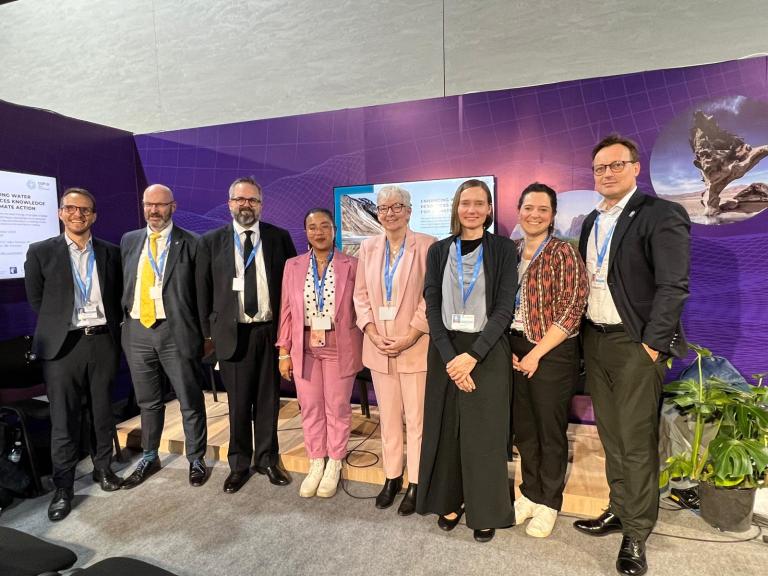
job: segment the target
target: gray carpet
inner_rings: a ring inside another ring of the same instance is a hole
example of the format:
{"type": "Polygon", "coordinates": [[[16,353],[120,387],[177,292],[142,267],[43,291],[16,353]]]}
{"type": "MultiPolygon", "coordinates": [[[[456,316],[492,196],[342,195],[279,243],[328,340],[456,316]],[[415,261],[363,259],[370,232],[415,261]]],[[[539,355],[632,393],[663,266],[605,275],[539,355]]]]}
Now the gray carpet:
{"type": "MultiPolygon", "coordinates": [[[[474,542],[471,531],[462,524],[449,534],[438,529],[435,517],[399,517],[394,507],[383,512],[375,509],[372,500],[357,500],[340,491],[333,499],[303,499],[298,496],[299,474],[289,487],[273,487],[264,476],[254,476],[237,495],[224,494],[221,487],[228,472],[226,464],[217,463],[206,486],[192,489],[187,482],[187,461],[178,457],[164,457],[162,471],[134,490],[105,493],[90,481],[90,464],[84,461],[79,467],[74,510],[66,520],[56,524],[48,522],[46,511],[51,495],[19,502],[2,513],[0,523],[71,548],[78,556],[77,568],[111,556],[129,556],[156,564],[181,576],[234,576],[271,574],[367,574],[470,574],[613,575],[620,535],[592,538],[579,534],[571,526],[573,518],[559,517],[555,531],[548,539],[538,540],[525,535],[523,526],[500,531],[488,545],[474,542]]],[[[653,534],[648,542],[651,575],[757,574],[764,571],[768,557],[768,546],[759,539],[739,544],[728,541],[756,536],[759,529],[740,535],[717,533],[692,512],[662,510],[656,532],[678,536],[674,538],[653,534]],[[693,538],[718,541],[705,543],[682,538],[693,538]]],[[[375,496],[377,488],[368,484],[349,483],[348,490],[357,496],[375,496]]],[[[123,465],[121,475],[127,475],[133,464],[123,465]]]]}

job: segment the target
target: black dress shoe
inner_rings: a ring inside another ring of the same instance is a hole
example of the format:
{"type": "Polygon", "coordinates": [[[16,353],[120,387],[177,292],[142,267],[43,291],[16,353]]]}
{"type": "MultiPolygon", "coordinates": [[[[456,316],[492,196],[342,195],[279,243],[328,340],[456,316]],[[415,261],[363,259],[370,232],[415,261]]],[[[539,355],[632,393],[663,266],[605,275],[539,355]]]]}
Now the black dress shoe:
{"type": "Polygon", "coordinates": [[[401,516],[408,516],[414,513],[416,509],[417,488],[417,484],[409,483],[407,490],[398,508],[397,513],[401,516]]]}
{"type": "Polygon", "coordinates": [[[126,478],[123,481],[122,487],[125,489],[131,489],[139,485],[152,475],[160,471],[161,467],[160,458],[155,458],[154,460],[150,461],[144,459],[140,460],[134,471],[126,478]]]}
{"type": "Polygon", "coordinates": [[[630,536],[624,535],[616,563],[616,568],[619,573],[630,576],[640,576],[646,573],[648,567],[645,554],[645,542],[630,536]]]}
{"type": "Polygon", "coordinates": [[[615,532],[622,531],[623,527],[619,518],[608,509],[602,515],[595,519],[580,520],[574,521],[574,527],[581,532],[593,536],[603,536],[615,532]]]}
{"type": "Polygon", "coordinates": [[[190,464],[189,475],[189,484],[194,487],[202,486],[208,480],[208,468],[203,457],[195,460],[190,464]]]}
{"type": "Polygon", "coordinates": [[[240,490],[250,477],[250,474],[248,470],[241,472],[230,472],[224,483],[223,490],[226,493],[234,493],[240,490]]]}
{"type": "Polygon", "coordinates": [[[113,472],[111,468],[107,468],[105,469],[94,469],[92,475],[93,481],[100,484],[101,490],[109,492],[119,490],[123,484],[123,479],[119,477],[113,472]]]}
{"type": "Polygon", "coordinates": [[[71,503],[74,496],[73,489],[71,488],[57,488],[48,509],[48,516],[50,520],[54,522],[62,520],[68,516],[71,510],[71,503]]]}
{"type": "Polygon", "coordinates": [[[396,496],[401,491],[403,479],[402,475],[394,479],[386,478],[385,482],[380,492],[377,496],[375,502],[375,507],[378,509],[385,509],[391,507],[396,496]]]}
{"type": "Polygon", "coordinates": [[[450,531],[454,529],[459,523],[464,512],[463,505],[456,515],[456,517],[452,519],[449,519],[444,516],[440,515],[437,522],[438,527],[444,531],[450,531]]]}
{"type": "Polygon", "coordinates": [[[491,541],[495,535],[495,531],[494,527],[489,529],[475,529],[473,532],[474,539],[478,542],[484,543],[491,541]]]}
{"type": "Polygon", "coordinates": [[[259,474],[267,476],[270,482],[275,485],[282,486],[290,484],[291,480],[289,475],[277,465],[272,465],[265,467],[255,467],[255,471],[259,474]]]}

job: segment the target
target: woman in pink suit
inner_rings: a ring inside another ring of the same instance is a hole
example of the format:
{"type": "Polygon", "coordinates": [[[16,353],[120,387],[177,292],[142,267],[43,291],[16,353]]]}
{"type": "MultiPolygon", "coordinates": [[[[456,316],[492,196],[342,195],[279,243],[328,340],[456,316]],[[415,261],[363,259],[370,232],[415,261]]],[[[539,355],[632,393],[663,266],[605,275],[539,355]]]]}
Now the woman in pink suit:
{"type": "Polygon", "coordinates": [[[301,411],[305,445],[310,461],[310,470],[300,488],[300,497],[332,497],[336,491],[350,433],[351,421],[350,398],[356,375],[361,369],[362,332],[356,327],[353,294],[358,260],[334,249],[335,232],[332,214],[324,208],[315,208],[305,216],[305,229],[311,251],[287,260],[283,276],[280,327],[276,345],[279,349],[279,369],[283,378],[295,381],[301,411]]]}
{"type": "Polygon", "coordinates": [[[380,414],[383,462],[386,481],[376,500],[376,508],[390,508],[403,483],[403,413],[406,421],[408,488],[398,510],[399,515],[411,515],[415,510],[421,444],[428,347],[429,341],[423,294],[427,250],[436,238],[410,230],[408,224],[411,214],[410,193],[398,186],[385,186],[377,194],[377,215],[385,234],[364,240],[361,244],[354,299],[358,325],[364,334],[362,363],[370,369],[380,414]]]}

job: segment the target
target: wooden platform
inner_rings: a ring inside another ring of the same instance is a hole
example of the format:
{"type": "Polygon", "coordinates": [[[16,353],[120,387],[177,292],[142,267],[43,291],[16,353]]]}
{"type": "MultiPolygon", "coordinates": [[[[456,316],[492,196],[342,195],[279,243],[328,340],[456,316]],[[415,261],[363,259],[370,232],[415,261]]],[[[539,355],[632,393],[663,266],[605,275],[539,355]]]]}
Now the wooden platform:
{"type": "MultiPolygon", "coordinates": [[[[604,473],[604,454],[595,427],[590,425],[570,424],[568,432],[570,450],[567,482],[564,495],[563,512],[583,516],[598,516],[606,506],[608,501],[608,489],[604,473]]],[[[359,406],[353,405],[352,430],[348,448],[354,451],[349,455],[343,476],[351,480],[383,485],[384,479],[381,457],[381,443],[377,408],[372,405],[370,420],[362,415],[359,406]]],[[[282,462],[287,470],[304,474],[308,471],[308,459],[305,453],[298,402],[293,399],[283,399],[281,405],[278,426],[282,462]]],[[[206,459],[226,462],[229,434],[227,397],[225,393],[218,393],[219,401],[214,403],[212,393],[205,392],[208,428],[208,445],[206,459]]],[[[166,405],[166,422],[160,445],[161,453],[184,454],[184,437],[178,401],[173,401],[166,405]]],[[[140,450],[141,432],[139,415],[118,425],[118,434],[121,445],[140,450]]],[[[513,464],[516,487],[520,481],[519,459],[513,464]]]]}

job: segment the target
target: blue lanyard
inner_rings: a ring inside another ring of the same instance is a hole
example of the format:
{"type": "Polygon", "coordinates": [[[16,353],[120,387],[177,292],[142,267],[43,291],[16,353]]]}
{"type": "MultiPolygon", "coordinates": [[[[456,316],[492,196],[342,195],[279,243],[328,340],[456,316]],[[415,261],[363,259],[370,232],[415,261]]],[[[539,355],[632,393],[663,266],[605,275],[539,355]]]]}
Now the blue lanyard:
{"type": "Polygon", "coordinates": [[[255,246],[254,245],[246,260],[244,253],[244,249],[237,230],[234,230],[234,241],[237,249],[242,258],[244,264],[243,268],[244,272],[248,267],[254,260],[257,252],[261,243],[261,237],[255,246]]]}
{"type": "MultiPolygon", "coordinates": [[[[529,263],[529,269],[535,260],[543,250],[550,240],[552,235],[548,235],[545,240],[541,243],[533,255],[529,263]]],[[[515,310],[519,309],[521,300],[522,283],[518,282],[518,289],[515,298],[515,310]]],[[[523,242],[523,253],[524,251],[524,240],[523,242]]],[[[522,252],[520,256],[522,262],[522,252]]]]}
{"type": "Polygon", "coordinates": [[[463,305],[466,306],[466,303],[470,295],[473,290],[481,269],[483,260],[483,246],[481,243],[478,255],[468,287],[465,290],[463,280],[463,258],[461,252],[461,238],[457,236],[456,241],[457,268],[458,276],[459,288],[463,298],[463,305]]]}
{"type": "Polygon", "coordinates": [[[388,239],[385,240],[384,274],[384,278],[387,303],[391,303],[392,299],[393,281],[396,270],[403,255],[406,237],[404,237],[399,251],[392,268],[389,267],[390,255],[390,247],[388,239]]]}
{"type": "Polygon", "coordinates": [[[314,251],[311,252],[311,259],[315,292],[318,312],[322,314],[324,306],[324,287],[327,273],[333,259],[335,250],[331,250],[328,262],[321,278],[319,276],[317,261],[314,251]]]}
{"type": "Polygon", "coordinates": [[[155,259],[152,253],[150,243],[150,239],[148,234],[147,239],[147,255],[151,265],[155,273],[156,278],[162,283],[162,281],[164,270],[164,266],[168,253],[170,245],[170,237],[167,239],[165,248],[157,261],[155,259]]]}
{"type": "Polygon", "coordinates": [[[601,247],[598,246],[599,220],[600,216],[599,213],[594,222],[594,232],[596,255],[596,271],[601,270],[604,259],[618,220],[618,218],[614,221],[605,238],[601,247]]]}
{"type": "Polygon", "coordinates": [[[80,275],[79,268],[75,260],[71,258],[71,262],[74,281],[80,293],[83,304],[90,302],[90,296],[92,285],[93,270],[95,263],[95,249],[91,243],[91,246],[86,269],[86,277],[84,281],[80,275]]]}

